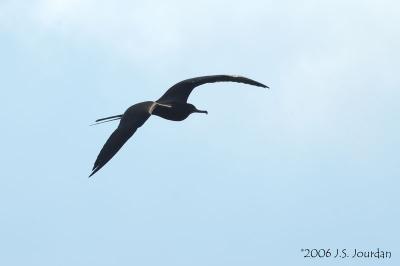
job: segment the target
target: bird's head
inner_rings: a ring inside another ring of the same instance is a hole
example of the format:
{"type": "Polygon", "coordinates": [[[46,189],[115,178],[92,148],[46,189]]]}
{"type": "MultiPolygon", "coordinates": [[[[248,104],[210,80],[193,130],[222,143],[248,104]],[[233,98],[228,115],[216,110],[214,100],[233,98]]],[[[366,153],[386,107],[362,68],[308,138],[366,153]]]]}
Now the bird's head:
{"type": "Polygon", "coordinates": [[[191,113],[203,113],[208,114],[208,112],[204,110],[200,110],[196,108],[193,104],[188,104],[190,109],[191,113]]]}

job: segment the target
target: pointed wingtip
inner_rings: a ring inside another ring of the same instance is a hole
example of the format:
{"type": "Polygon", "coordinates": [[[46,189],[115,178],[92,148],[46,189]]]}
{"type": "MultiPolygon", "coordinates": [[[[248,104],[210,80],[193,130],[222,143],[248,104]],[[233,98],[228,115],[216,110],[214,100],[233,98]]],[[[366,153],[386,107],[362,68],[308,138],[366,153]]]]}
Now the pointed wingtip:
{"type": "Polygon", "coordinates": [[[91,174],[87,177],[90,178],[101,168],[97,167],[93,167],[91,174]]]}

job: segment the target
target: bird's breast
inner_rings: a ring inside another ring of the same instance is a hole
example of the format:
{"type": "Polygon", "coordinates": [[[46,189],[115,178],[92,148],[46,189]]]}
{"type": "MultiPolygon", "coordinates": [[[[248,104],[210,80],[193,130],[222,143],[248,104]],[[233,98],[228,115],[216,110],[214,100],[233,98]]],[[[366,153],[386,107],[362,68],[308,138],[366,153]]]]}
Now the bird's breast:
{"type": "Polygon", "coordinates": [[[190,110],[189,112],[187,108],[184,108],[184,106],[172,104],[164,105],[160,105],[158,103],[153,109],[151,114],[156,115],[165,119],[173,121],[181,121],[185,119],[190,115],[190,110]]]}

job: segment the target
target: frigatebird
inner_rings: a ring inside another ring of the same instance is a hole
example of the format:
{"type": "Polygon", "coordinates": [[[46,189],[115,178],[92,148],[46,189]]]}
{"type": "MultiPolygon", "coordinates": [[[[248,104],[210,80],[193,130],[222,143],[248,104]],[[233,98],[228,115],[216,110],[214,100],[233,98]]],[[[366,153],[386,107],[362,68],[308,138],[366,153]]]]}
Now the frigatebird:
{"type": "Polygon", "coordinates": [[[102,168],[119,150],[131,136],[135,133],[138,128],[142,126],[151,115],[156,115],[165,119],[175,121],[181,121],[185,119],[192,113],[202,113],[209,114],[204,110],[199,110],[193,105],[187,102],[189,95],[195,87],[208,83],[221,82],[234,82],[243,83],[260,87],[269,88],[268,86],[248,78],[242,76],[224,75],[212,75],[208,76],[202,76],[184,80],[174,85],[165,92],[163,96],[156,101],[147,101],[136,104],[130,107],[121,115],[112,116],[96,120],[97,124],[117,120],[121,120],[117,128],[108,139],[101,150],[94,164],[90,177],[102,168]]]}

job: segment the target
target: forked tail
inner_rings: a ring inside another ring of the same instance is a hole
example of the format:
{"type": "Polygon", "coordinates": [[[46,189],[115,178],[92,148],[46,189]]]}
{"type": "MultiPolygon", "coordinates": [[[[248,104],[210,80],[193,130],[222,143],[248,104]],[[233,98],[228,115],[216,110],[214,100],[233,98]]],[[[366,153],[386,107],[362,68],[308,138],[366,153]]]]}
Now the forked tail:
{"type": "Polygon", "coordinates": [[[121,119],[122,115],[114,115],[116,116],[112,116],[104,118],[98,119],[95,121],[96,123],[89,125],[91,126],[96,125],[107,122],[111,122],[112,121],[121,119]]]}

